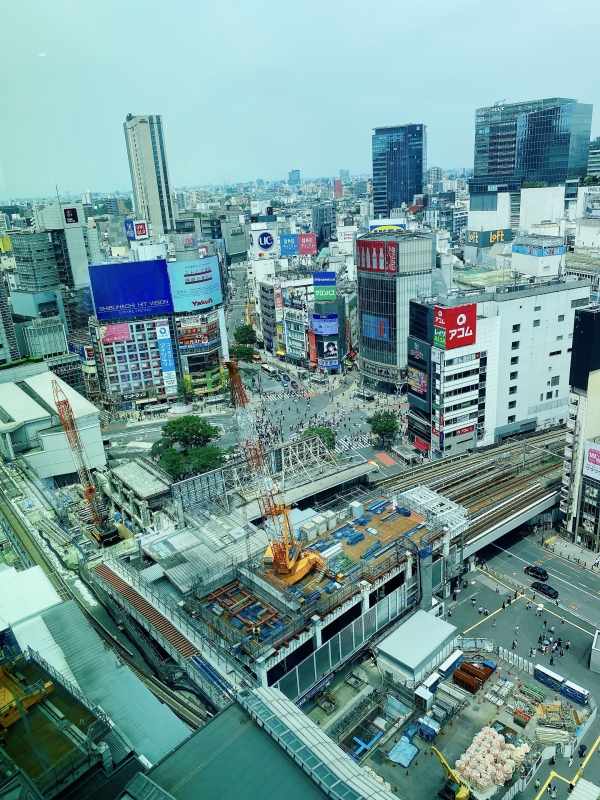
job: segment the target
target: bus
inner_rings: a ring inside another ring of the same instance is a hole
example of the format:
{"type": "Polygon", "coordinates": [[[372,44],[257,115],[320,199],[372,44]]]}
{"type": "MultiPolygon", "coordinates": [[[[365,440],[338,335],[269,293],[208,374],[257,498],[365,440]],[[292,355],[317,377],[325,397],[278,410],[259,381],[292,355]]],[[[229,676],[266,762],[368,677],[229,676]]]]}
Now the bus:
{"type": "Polygon", "coordinates": [[[260,369],[270,377],[275,377],[277,373],[277,370],[273,367],[267,364],[262,364],[260,369]]]}

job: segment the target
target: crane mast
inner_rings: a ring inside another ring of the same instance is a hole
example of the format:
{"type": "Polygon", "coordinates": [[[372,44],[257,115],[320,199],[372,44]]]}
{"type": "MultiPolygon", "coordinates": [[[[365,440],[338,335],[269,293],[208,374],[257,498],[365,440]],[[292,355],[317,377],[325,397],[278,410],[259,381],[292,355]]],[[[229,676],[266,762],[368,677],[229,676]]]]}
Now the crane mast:
{"type": "Polygon", "coordinates": [[[268,569],[272,569],[286,585],[295,583],[315,568],[323,569],[326,565],[319,553],[313,551],[303,552],[301,543],[296,541],[289,517],[291,508],[284,502],[282,493],[270,474],[249,404],[249,399],[240,376],[237,361],[229,359],[224,362],[229,374],[231,391],[239,435],[250,477],[251,484],[249,488],[255,492],[263,520],[267,522],[270,544],[263,558],[263,564],[268,569]]]}
{"type": "Polygon", "coordinates": [[[86,453],[79,431],[78,425],[71,405],[63,390],[57,381],[53,379],[52,384],[55,404],[65,432],[78,474],[80,483],[83,489],[85,498],[95,524],[102,523],[103,515],[96,488],[93,483],[86,453]]]}

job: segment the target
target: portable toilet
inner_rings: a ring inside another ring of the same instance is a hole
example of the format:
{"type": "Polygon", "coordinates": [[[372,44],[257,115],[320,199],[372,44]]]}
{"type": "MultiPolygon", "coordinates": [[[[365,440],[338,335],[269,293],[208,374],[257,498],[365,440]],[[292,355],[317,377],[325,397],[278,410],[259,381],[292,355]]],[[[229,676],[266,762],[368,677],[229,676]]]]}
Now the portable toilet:
{"type": "Polygon", "coordinates": [[[352,501],[349,505],[352,517],[357,518],[363,516],[364,512],[364,505],[358,501],[352,501]]]}
{"type": "Polygon", "coordinates": [[[326,520],[327,524],[327,531],[331,530],[336,527],[338,521],[336,513],[330,510],[325,512],[324,516],[326,520]]]}
{"type": "Polygon", "coordinates": [[[326,534],[327,530],[327,521],[324,516],[319,514],[313,517],[311,521],[317,526],[318,535],[326,534]]]}
{"type": "Polygon", "coordinates": [[[300,525],[299,529],[305,538],[308,542],[312,541],[317,537],[318,533],[318,527],[314,522],[314,518],[305,522],[300,525]]]}

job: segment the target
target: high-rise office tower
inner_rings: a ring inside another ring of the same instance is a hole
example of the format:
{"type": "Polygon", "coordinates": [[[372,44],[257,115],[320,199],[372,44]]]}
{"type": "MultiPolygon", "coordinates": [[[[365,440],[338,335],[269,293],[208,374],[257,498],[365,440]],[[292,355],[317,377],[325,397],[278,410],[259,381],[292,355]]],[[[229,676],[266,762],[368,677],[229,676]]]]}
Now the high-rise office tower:
{"type": "Polygon", "coordinates": [[[399,208],[402,204],[411,205],[415,194],[423,194],[423,175],[427,168],[427,138],[425,125],[408,124],[375,128],[372,138],[373,172],[373,200],[375,217],[387,217],[393,208],[399,208]]]}
{"type": "MultiPolygon", "coordinates": [[[[589,176],[600,176],[600,137],[598,137],[591,141],[589,147],[588,165],[587,174],[589,176]]],[[[2,224],[0,219],[0,226],[2,224]]]]}
{"type": "Polygon", "coordinates": [[[288,185],[300,185],[301,181],[300,176],[300,170],[296,170],[289,171],[288,176],[288,185]]]}
{"type": "Polygon", "coordinates": [[[586,177],[593,106],[565,98],[552,98],[512,104],[500,104],[476,110],[474,158],[474,176],[470,183],[470,193],[505,191],[518,191],[525,182],[540,185],[558,185],[586,177]]]}
{"type": "Polygon", "coordinates": [[[124,126],[134,198],[135,212],[138,218],[147,220],[150,224],[154,235],[174,230],[177,212],[172,200],[172,194],[169,176],[162,119],[161,115],[135,116],[128,113],[124,126]]]}
{"type": "Polygon", "coordinates": [[[347,169],[340,169],[340,180],[346,183],[350,181],[350,171],[347,169]]]}

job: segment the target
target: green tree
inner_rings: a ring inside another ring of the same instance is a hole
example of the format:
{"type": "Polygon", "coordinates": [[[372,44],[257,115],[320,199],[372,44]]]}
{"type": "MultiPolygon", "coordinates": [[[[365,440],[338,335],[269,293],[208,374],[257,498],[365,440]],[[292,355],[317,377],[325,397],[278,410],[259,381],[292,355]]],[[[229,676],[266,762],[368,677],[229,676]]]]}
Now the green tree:
{"type": "Polygon", "coordinates": [[[176,480],[189,475],[196,475],[219,467],[224,461],[223,453],[219,448],[208,445],[211,441],[220,437],[219,428],[211,425],[203,419],[194,415],[186,415],[167,423],[163,426],[161,438],[153,444],[151,451],[152,458],[176,480]]]}
{"type": "Polygon", "coordinates": [[[313,436],[318,435],[322,442],[329,450],[333,450],[335,446],[335,433],[328,427],[312,427],[305,431],[302,438],[307,438],[313,436]]]}
{"type": "Polygon", "coordinates": [[[194,394],[193,384],[190,378],[185,378],[185,377],[178,381],[177,387],[178,399],[181,403],[186,404],[193,400],[194,394]]]}
{"type": "Polygon", "coordinates": [[[237,360],[249,363],[253,363],[253,357],[255,353],[254,349],[252,347],[244,345],[231,345],[229,349],[230,355],[237,360]]]}
{"type": "Polygon", "coordinates": [[[240,325],[234,332],[234,338],[238,345],[255,345],[257,340],[255,329],[250,325],[240,325]]]}
{"type": "Polygon", "coordinates": [[[382,443],[391,441],[394,437],[398,430],[398,420],[395,414],[390,411],[375,412],[367,421],[371,427],[372,433],[376,435],[382,443]]]}

